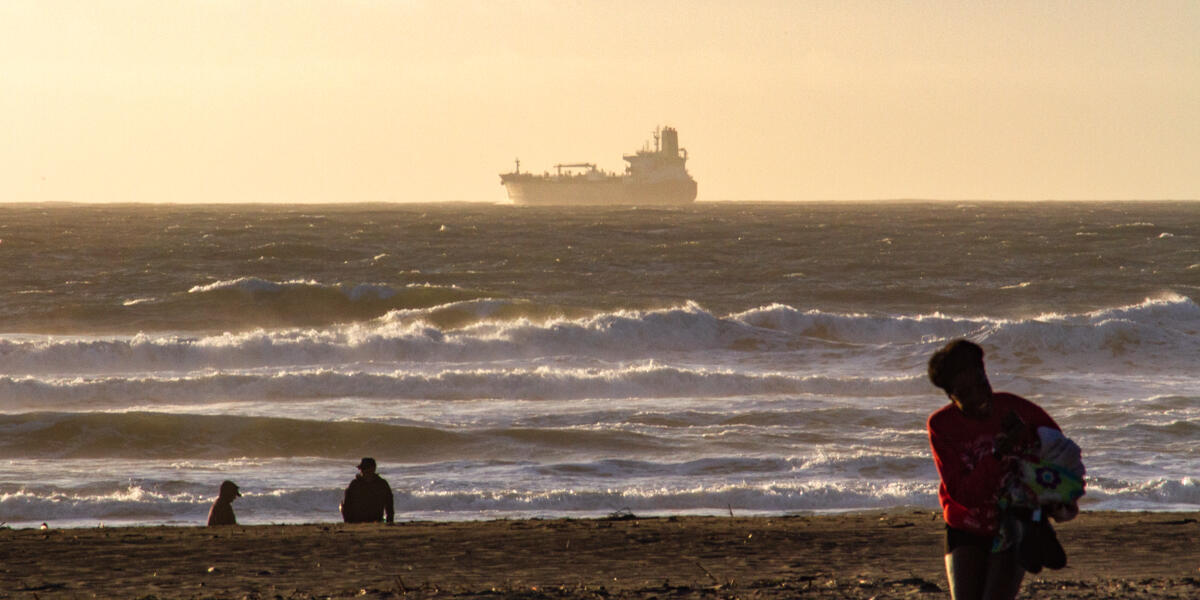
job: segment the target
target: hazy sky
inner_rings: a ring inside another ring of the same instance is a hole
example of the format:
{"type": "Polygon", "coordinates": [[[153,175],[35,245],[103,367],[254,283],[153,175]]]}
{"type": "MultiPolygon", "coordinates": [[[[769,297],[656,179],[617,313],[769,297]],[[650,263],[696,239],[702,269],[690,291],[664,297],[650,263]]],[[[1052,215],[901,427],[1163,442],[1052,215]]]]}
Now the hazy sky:
{"type": "Polygon", "coordinates": [[[1046,2],[566,1],[432,1],[4,0],[0,10],[0,201],[502,201],[498,177],[518,156],[530,170],[541,171],[558,162],[590,161],[610,170],[623,170],[622,154],[640,148],[657,124],[677,127],[702,200],[797,200],[907,198],[990,199],[1200,199],[1200,2],[1046,2]]]}

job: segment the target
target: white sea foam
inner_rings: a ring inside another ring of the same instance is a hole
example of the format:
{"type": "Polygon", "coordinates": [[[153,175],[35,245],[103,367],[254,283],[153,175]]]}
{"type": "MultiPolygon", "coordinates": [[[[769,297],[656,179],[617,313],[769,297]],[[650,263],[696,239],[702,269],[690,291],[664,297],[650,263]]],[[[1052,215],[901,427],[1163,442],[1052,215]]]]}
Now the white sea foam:
{"type": "Polygon", "coordinates": [[[139,406],[154,402],[193,403],[252,401],[269,398],[279,402],[348,397],[365,398],[465,400],[483,398],[515,399],[658,398],[686,395],[709,397],[792,394],[850,395],[855,393],[884,396],[920,393],[928,388],[921,377],[893,378],[798,376],[782,373],[740,373],[723,369],[689,369],[644,363],[615,369],[588,369],[543,367],[529,368],[449,369],[428,373],[401,371],[375,372],[316,369],[281,372],[212,372],[187,376],[0,377],[0,410],[87,407],[93,409],[139,406]]]}
{"type": "MultiPolygon", "coordinates": [[[[903,481],[881,482],[847,480],[843,481],[782,481],[742,484],[608,488],[558,488],[530,492],[497,487],[458,491],[442,490],[397,489],[395,503],[398,519],[427,518],[469,519],[501,515],[596,517],[624,509],[640,515],[676,514],[776,514],[886,508],[910,506],[926,509],[936,509],[936,485],[929,481],[903,481]]],[[[18,527],[47,522],[63,525],[93,526],[103,523],[202,523],[212,497],[201,491],[167,494],[135,486],[82,494],[61,490],[38,492],[22,490],[0,494],[0,521],[18,527]]],[[[240,523],[259,523],[336,521],[340,487],[302,489],[279,488],[245,492],[235,505],[240,523]]],[[[1092,484],[1081,505],[1089,510],[1193,510],[1200,501],[1200,487],[1194,479],[1123,482],[1118,488],[1092,484]]]]}
{"type": "Polygon", "coordinates": [[[254,277],[243,277],[232,280],[223,280],[201,285],[194,286],[187,291],[191,294],[202,293],[223,290],[233,290],[247,293],[278,292],[288,288],[300,288],[310,286],[321,286],[319,282],[312,280],[297,279],[280,282],[276,282],[254,277]]]}

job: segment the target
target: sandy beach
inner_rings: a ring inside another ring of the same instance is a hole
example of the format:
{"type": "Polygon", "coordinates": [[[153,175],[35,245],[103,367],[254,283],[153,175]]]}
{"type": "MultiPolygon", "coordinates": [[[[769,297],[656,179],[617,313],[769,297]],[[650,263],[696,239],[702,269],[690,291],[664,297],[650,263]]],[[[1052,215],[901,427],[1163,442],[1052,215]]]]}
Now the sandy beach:
{"type": "MultiPolygon", "coordinates": [[[[0,530],[0,598],[354,598],[514,597],[529,598],[843,598],[948,597],[941,555],[941,520],[935,512],[906,510],[825,516],[620,518],[589,520],[512,520],[465,522],[411,522],[389,526],[328,524],[204,527],[156,527],[0,530]]],[[[1200,592],[1200,513],[1087,512],[1058,530],[1069,557],[1067,569],[1026,576],[1022,598],[1197,598],[1200,592]]]]}

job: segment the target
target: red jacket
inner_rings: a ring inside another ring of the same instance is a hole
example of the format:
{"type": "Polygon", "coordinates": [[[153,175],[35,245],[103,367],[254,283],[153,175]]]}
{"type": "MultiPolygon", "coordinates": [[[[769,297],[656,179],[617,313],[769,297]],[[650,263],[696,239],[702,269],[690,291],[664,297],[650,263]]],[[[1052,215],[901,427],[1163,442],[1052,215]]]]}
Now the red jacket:
{"type": "Polygon", "coordinates": [[[993,455],[995,437],[1004,430],[1003,422],[1010,412],[1015,412],[1026,425],[1025,439],[1036,441],[1038,426],[1062,430],[1045,411],[1028,400],[1012,394],[998,392],[993,395],[991,415],[985,420],[970,419],[951,403],[932,414],[926,422],[934,459],[941,481],[938,494],[945,522],[952,527],[982,536],[995,536],[999,516],[997,504],[1010,468],[1008,462],[993,455]]]}

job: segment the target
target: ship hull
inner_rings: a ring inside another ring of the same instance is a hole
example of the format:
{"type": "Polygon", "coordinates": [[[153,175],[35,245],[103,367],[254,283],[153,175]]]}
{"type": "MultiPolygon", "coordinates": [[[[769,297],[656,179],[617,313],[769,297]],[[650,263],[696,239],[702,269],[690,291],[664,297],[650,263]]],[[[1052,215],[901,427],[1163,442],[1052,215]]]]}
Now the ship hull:
{"type": "Polygon", "coordinates": [[[673,205],[693,203],[697,195],[697,183],[691,180],[683,180],[637,183],[624,179],[613,179],[605,181],[558,181],[539,179],[503,181],[510,202],[517,205],[537,205],[541,206],[564,205],[634,206],[673,205]]]}

